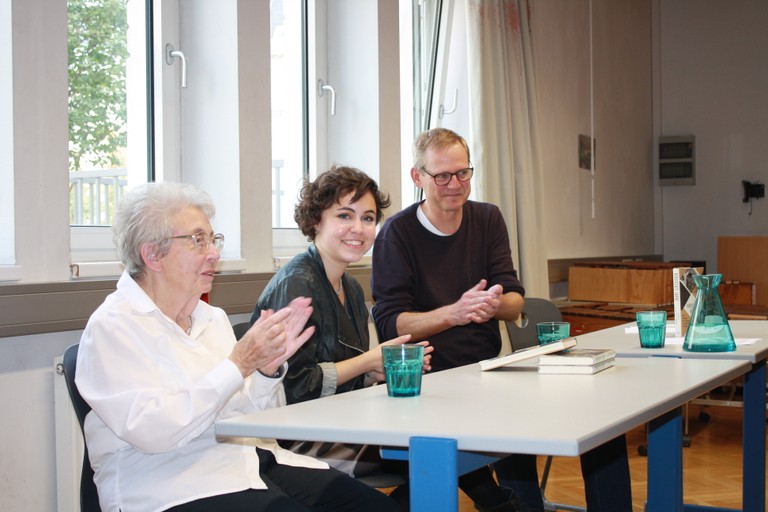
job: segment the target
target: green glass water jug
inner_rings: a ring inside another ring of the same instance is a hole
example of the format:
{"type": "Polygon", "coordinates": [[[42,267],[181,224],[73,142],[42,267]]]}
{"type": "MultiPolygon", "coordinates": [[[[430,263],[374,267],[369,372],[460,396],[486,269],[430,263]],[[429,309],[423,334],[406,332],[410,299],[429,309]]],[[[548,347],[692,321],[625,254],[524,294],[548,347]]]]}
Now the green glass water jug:
{"type": "Polygon", "coordinates": [[[692,276],[697,289],[696,296],[689,325],[686,333],[683,347],[685,351],[702,352],[721,352],[734,351],[736,347],[735,341],[718,292],[718,287],[722,278],[722,274],[697,275],[697,274],[692,276]]]}

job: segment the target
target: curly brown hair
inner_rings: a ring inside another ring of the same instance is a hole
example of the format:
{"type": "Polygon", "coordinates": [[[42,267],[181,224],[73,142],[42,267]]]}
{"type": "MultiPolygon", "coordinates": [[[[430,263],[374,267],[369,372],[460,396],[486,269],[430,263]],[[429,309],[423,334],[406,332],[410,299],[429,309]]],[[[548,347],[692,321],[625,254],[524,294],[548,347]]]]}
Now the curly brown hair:
{"type": "Polygon", "coordinates": [[[299,194],[299,201],[295,208],[294,219],[304,235],[312,242],[316,236],[316,227],[321,219],[322,212],[338,202],[340,198],[354,192],[351,202],[356,202],[367,193],[371,193],[376,204],[376,223],[380,222],[383,216],[383,210],[389,207],[391,203],[389,195],[382,192],[374,180],[358,169],[352,167],[335,165],[328,170],[318,176],[314,182],[305,181],[299,194]]]}

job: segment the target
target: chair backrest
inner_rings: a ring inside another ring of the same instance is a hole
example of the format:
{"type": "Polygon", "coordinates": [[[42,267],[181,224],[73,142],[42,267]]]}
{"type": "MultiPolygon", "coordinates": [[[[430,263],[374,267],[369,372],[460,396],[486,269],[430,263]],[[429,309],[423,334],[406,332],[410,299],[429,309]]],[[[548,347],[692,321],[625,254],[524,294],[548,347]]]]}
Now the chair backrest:
{"type": "Polygon", "coordinates": [[[537,345],[539,344],[536,327],[537,322],[562,321],[562,315],[558,307],[549,300],[541,298],[530,298],[526,297],[519,327],[516,322],[509,321],[505,322],[507,329],[512,350],[515,351],[537,345]]]}
{"type": "Polygon", "coordinates": [[[239,341],[245,333],[249,330],[251,326],[250,322],[244,322],[233,325],[233,329],[237,340],[239,341]]]}
{"type": "MultiPolygon", "coordinates": [[[[85,438],[83,429],[85,417],[91,409],[87,402],[83,399],[78,390],[75,383],[75,379],[77,356],[79,345],[75,344],[66,349],[63,356],[63,361],[64,375],[70,399],[81,427],[81,431],[85,442],[85,438]]],[[[84,450],[83,465],[81,474],[80,493],[81,512],[101,512],[98,496],[97,489],[93,479],[94,473],[90,463],[87,446],[84,450]]]]}

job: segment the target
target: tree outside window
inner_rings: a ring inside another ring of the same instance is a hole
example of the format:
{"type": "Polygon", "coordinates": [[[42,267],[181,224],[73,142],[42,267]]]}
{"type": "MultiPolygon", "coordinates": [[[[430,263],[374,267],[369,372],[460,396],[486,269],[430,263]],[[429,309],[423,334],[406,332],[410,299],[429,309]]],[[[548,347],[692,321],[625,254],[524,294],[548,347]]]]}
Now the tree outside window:
{"type": "Polygon", "coordinates": [[[109,225],[120,194],[126,183],[127,167],[126,159],[127,141],[126,66],[128,56],[128,28],[126,0],[68,0],[69,145],[70,197],[70,224],[109,225]]]}

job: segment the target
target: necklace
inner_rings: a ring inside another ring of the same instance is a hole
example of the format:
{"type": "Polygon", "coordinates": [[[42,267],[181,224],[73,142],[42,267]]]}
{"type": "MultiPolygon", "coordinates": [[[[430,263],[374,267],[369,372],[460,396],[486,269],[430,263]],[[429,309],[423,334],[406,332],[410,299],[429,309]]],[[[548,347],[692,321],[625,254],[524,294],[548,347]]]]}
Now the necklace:
{"type": "Polygon", "coordinates": [[[341,281],[340,281],[338,289],[335,289],[335,293],[338,295],[342,294],[343,288],[341,281]]]}
{"type": "Polygon", "coordinates": [[[193,321],[193,317],[190,315],[188,319],[188,327],[186,330],[186,334],[189,335],[191,334],[192,327],[193,321]]]}

